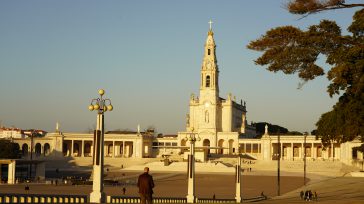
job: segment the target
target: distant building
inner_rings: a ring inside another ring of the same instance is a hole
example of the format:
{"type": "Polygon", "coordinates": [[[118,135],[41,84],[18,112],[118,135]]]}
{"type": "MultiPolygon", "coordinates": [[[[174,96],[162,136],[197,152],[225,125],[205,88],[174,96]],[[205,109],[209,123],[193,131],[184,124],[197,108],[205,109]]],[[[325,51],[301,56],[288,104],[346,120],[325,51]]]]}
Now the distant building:
{"type": "Polygon", "coordinates": [[[26,137],[24,133],[21,129],[17,128],[11,128],[1,127],[0,130],[0,138],[24,138],[26,137]]]}

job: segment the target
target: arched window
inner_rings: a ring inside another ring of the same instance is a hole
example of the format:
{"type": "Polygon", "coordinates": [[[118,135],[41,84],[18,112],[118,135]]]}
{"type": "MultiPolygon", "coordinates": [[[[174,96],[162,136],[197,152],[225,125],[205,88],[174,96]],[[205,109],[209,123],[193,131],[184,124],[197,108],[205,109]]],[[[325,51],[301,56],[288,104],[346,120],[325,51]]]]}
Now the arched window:
{"type": "Polygon", "coordinates": [[[27,156],[28,154],[28,146],[26,143],[22,145],[22,154],[23,156],[27,156]]]}
{"type": "Polygon", "coordinates": [[[206,87],[210,87],[210,77],[208,74],[206,77],[206,87]]]}
{"type": "Polygon", "coordinates": [[[208,55],[210,55],[211,51],[212,50],[208,49],[208,55]]]}
{"type": "Polygon", "coordinates": [[[210,140],[208,139],[204,139],[203,142],[203,146],[208,148],[206,149],[205,150],[206,154],[210,154],[210,148],[209,150],[210,144],[210,140]]]}
{"type": "Polygon", "coordinates": [[[49,143],[45,143],[47,144],[44,144],[44,155],[46,156],[50,154],[50,147],[49,143]]]}
{"type": "Polygon", "coordinates": [[[35,146],[35,152],[36,156],[40,156],[41,154],[41,144],[39,143],[38,142],[35,146]]]}

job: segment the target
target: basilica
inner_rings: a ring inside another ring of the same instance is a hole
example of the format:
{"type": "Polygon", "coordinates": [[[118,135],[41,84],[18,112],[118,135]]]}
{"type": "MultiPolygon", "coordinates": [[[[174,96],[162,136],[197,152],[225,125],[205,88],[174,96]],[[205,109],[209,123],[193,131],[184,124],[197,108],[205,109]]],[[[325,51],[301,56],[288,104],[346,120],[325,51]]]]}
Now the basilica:
{"type": "MultiPolygon", "coordinates": [[[[151,131],[142,132],[139,130],[134,132],[126,131],[106,132],[104,139],[104,148],[105,164],[109,160],[115,161],[119,158],[153,158],[167,155],[184,158],[189,150],[190,144],[188,138],[192,135],[196,136],[196,160],[203,162],[208,161],[211,157],[241,154],[249,155],[252,159],[265,160],[274,160],[280,151],[282,160],[301,160],[305,156],[312,160],[337,160],[350,164],[359,157],[356,152],[353,152],[353,147],[360,146],[361,142],[356,140],[344,143],[333,143],[328,147],[324,147],[320,140],[313,136],[282,135],[278,141],[278,135],[270,135],[267,129],[261,138],[256,137],[255,127],[247,122],[247,111],[246,102],[236,100],[231,93],[224,98],[219,95],[219,67],[217,63],[216,46],[214,38],[214,33],[210,25],[204,47],[200,75],[199,90],[199,95],[192,94],[189,100],[189,109],[186,119],[186,129],[174,135],[158,137],[151,131]]],[[[64,159],[62,160],[79,159],[89,161],[93,154],[93,135],[88,133],[71,133],[61,131],[57,124],[56,130],[41,137],[27,137],[11,138],[12,142],[18,143],[24,159],[30,158],[32,154],[34,159],[45,160],[64,159]]]]}

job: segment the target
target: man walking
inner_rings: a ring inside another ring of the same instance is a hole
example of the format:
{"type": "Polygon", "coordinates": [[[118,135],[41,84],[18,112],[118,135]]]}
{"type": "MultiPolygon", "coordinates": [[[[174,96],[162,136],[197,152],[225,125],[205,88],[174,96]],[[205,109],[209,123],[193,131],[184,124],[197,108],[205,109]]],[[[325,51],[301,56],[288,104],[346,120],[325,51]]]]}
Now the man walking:
{"type": "Polygon", "coordinates": [[[149,168],[147,167],[144,168],[144,173],[139,176],[138,180],[137,185],[139,189],[139,193],[141,198],[141,204],[152,204],[152,197],[154,185],[153,179],[151,175],[149,175],[149,168]]]}

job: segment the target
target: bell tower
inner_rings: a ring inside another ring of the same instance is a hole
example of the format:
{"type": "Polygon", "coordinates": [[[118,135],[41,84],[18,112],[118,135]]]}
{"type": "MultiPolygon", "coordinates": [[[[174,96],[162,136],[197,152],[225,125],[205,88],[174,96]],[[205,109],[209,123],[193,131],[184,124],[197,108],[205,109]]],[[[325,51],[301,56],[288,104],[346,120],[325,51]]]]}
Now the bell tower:
{"type": "Polygon", "coordinates": [[[216,132],[216,127],[217,107],[219,99],[219,95],[218,76],[219,72],[216,57],[216,47],[214,39],[214,34],[211,26],[212,22],[210,20],[210,26],[204,48],[204,53],[203,60],[201,68],[200,98],[199,102],[202,107],[202,111],[200,119],[200,128],[212,130],[212,131],[216,132]]]}

